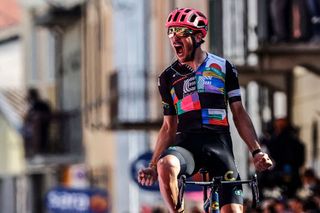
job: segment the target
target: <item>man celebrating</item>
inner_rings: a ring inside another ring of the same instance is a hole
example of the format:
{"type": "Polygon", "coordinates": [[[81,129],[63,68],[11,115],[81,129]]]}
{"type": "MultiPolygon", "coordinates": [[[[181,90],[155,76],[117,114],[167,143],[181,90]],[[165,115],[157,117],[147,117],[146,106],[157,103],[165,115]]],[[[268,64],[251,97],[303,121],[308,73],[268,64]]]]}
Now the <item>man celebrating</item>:
{"type": "MultiPolygon", "coordinates": [[[[266,153],[261,151],[255,131],[250,118],[242,106],[237,70],[225,59],[204,51],[200,48],[208,31],[208,21],[205,15],[196,9],[188,8],[180,8],[173,11],[169,14],[166,24],[169,40],[177,58],[158,78],[159,89],[162,99],[164,115],[163,122],[149,167],[139,171],[138,180],[143,185],[152,185],[158,178],[161,193],[170,212],[184,212],[184,206],[178,206],[178,184],[177,179],[179,175],[184,174],[191,176],[201,168],[206,168],[212,176],[222,176],[226,180],[241,180],[235,164],[227,115],[228,103],[233,115],[234,122],[240,135],[247,145],[253,157],[255,166],[258,171],[263,171],[272,166],[272,162],[266,153]]],[[[223,186],[219,192],[221,212],[242,212],[242,199],[241,186],[223,186]]]]}

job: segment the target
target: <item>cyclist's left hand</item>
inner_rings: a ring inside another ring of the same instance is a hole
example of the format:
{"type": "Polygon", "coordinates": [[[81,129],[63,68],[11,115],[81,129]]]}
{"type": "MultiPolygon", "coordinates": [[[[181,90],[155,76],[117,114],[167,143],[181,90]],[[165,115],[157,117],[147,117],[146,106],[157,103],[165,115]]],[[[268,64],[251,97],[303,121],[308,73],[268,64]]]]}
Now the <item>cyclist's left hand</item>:
{"type": "Polygon", "coordinates": [[[253,161],[256,168],[258,172],[264,171],[268,169],[271,169],[273,165],[273,163],[269,156],[267,156],[269,155],[263,152],[259,152],[261,153],[258,153],[254,156],[253,161]]]}

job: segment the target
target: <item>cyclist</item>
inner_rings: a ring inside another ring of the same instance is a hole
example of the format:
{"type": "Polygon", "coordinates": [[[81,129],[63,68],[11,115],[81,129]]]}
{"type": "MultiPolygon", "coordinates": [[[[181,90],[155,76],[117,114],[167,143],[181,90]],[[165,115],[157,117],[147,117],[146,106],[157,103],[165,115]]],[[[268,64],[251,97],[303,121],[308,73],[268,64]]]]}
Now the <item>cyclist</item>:
{"type": "MultiPolygon", "coordinates": [[[[199,10],[188,8],[177,8],[170,13],[166,22],[167,31],[171,46],[175,52],[177,60],[168,67],[158,78],[158,86],[162,99],[164,115],[162,126],[160,130],[151,162],[148,167],[139,171],[137,180],[143,185],[151,185],[158,179],[162,196],[170,212],[183,212],[183,205],[178,207],[178,184],[177,177],[182,174],[190,176],[203,167],[207,168],[213,176],[223,176],[225,180],[231,180],[240,179],[234,159],[227,115],[227,108],[229,104],[237,130],[247,145],[252,154],[255,167],[259,172],[272,167],[272,162],[266,153],[262,152],[251,120],[242,105],[238,80],[238,74],[236,68],[225,59],[204,51],[201,47],[208,30],[208,20],[199,10]]],[[[222,212],[242,212],[242,186],[229,186],[220,188],[220,204],[222,212]]]]}

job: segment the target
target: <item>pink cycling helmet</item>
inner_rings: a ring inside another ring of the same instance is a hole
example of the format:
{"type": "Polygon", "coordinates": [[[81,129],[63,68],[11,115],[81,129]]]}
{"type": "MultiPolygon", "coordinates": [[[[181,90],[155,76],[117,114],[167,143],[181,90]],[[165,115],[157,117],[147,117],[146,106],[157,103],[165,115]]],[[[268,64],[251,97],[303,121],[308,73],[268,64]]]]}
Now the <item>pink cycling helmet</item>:
{"type": "Polygon", "coordinates": [[[204,14],[198,10],[191,8],[177,8],[170,13],[166,22],[166,26],[167,28],[176,26],[177,27],[187,27],[191,29],[200,31],[202,32],[204,38],[206,36],[208,28],[208,20],[204,14]]]}

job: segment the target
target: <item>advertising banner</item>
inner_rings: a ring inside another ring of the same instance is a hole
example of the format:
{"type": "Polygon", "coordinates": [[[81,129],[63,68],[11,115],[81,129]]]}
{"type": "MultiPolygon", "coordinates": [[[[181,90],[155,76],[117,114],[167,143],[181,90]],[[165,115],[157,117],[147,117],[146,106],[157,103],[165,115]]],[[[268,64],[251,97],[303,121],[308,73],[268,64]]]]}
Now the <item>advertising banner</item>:
{"type": "Polygon", "coordinates": [[[97,189],[78,189],[59,187],[55,187],[48,192],[46,196],[46,204],[47,210],[51,213],[107,213],[111,212],[110,209],[110,201],[107,192],[103,190],[97,189]]]}

